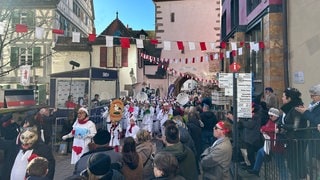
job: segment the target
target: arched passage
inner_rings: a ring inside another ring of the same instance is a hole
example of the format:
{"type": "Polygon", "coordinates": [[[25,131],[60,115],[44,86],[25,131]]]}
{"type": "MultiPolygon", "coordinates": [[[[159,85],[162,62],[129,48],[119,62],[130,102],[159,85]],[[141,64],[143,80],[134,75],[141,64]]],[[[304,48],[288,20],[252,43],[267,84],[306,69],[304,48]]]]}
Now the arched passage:
{"type": "Polygon", "coordinates": [[[184,73],[184,76],[180,77],[179,77],[174,81],[175,87],[173,94],[175,96],[177,96],[179,94],[184,83],[185,82],[190,79],[196,79],[197,77],[197,76],[189,72],[184,73]]]}

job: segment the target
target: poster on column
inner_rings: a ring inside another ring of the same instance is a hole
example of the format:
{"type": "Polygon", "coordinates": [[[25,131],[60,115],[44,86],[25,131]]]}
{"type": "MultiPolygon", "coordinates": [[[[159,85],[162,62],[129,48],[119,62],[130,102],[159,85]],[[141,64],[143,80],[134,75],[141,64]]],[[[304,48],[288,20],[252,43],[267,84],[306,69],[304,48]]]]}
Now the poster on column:
{"type": "Polygon", "coordinates": [[[238,117],[241,118],[252,118],[252,111],[251,107],[252,99],[252,74],[250,73],[240,73],[238,74],[237,83],[237,103],[238,117]]]}

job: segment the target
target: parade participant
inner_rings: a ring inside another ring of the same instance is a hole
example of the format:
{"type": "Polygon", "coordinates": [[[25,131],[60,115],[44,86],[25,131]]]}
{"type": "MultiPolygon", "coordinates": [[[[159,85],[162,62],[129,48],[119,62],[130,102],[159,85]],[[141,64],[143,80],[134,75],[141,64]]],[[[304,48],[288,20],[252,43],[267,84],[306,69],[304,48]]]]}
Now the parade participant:
{"type": "Polygon", "coordinates": [[[137,132],[140,130],[139,126],[136,125],[136,122],[133,115],[131,115],[130,120],[130,125],[126,130],[125,138],[126,137],[133,137],[135,140],[137,132]]]}
{"type": "Polygon", "coordinates": [[[164,128],[163,124],[168,120],[169,120],[173,113],[173,112],[170,105],[168,104],[170,103],[165,102],[163,105],[163,106],[157,117],[157,118],[160,122],[161,134],[164,135],[165,126],[164,128]]]}
{"type": "Polygon", "coordinates": [[[111,135],[111,139],[109,145],[109,146],[114,147],[116,152],[119,152],[120,141],[122,130],[122,128],[119,122],[122,118],[123,113],[124,105],[121,99],[116,99],[111,102],[109,110],[109,114],[107,120],[108,125],[107,129],[111,135]]]}
{"type": "Polygon", "coordinates": [[[78,116],[72,127],[73,127],[72,131],[68,134],[63,136],[61,139],[66,140],[73,137],[72,153],[71,160],[71,164],[75,164],[80,158],[83,154],[89,151],[88,145],[91,141],[92,137],[97,133],[95,124],[91,121],[90,122],[89,117],[88,110],[82,107],[78,111],[78,116]]]}
{"type": "Polygon", "coordinates": [[[231,178],[230,169],[232,154],[232,146],[230,140],[228,136],[230,135],[231,131],[231,126],[228,122],[219,121],[215,126],[213,129],[213,134],[217,139],[215,142],[202,153],[200,159],[201,157],[200,166],[202,167],[203,175],[203,179],[208,179],[230,180],[231,178]]]}
{"type": "Polygon", "coordinates": [[[7,152],[5,159],[5,166],[3,166],[1,179],[9,180],[7,179],[16,180],[23,180],[26,178],[27,166],[29,162],[34,158],[40,156],[38,157],[43,157],[47,159],[49,163],[48,170],[46,177],[52,180],[54,176],[55,168],[55,160],[50,147],[42,142],[39,137],[37,128],[34,125],[33,127],[23,128],[20,134],[18,145],[14,139],[9,141],[0,139],[0,149],[5,150],[3,151],[7,152]]]}
{"type": "Polygon", "coordinates": [[[142,125],[142,129],[145,129],[146,130],[150,133],[152,133],[153,121],[151,112],[150,108],[150,104],[147,100],[147,102],[145,102],[144,110],[143,112],[142,125]]]}

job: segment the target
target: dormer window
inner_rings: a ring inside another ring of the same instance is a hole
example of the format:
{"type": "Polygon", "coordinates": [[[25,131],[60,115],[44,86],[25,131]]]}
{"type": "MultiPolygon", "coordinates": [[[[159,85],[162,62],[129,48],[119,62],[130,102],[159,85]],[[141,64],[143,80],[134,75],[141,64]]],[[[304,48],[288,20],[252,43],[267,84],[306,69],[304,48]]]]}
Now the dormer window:
{"type": "Polygon", "coordinates": [[[145,40],[146,38],[146,36],[142,34],[138,37],[142,40],[145,40]]]}

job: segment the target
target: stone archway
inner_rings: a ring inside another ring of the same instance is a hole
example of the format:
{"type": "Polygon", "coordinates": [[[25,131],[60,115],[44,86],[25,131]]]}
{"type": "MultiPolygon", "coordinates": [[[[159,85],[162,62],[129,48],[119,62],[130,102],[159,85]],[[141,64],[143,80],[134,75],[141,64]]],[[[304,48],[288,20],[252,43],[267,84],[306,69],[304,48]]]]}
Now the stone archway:
{"type": "Polygon", "coordinates": [[[189,72],[185,72],[183,77],[179,77],[174,81],[175,87],[173,94],[175,96],[177,96],[180,92],[182,85],[183,87],[184,82],[190,79],[194,79],[194,81],[197,77],[197,76],[189,72]]]}

